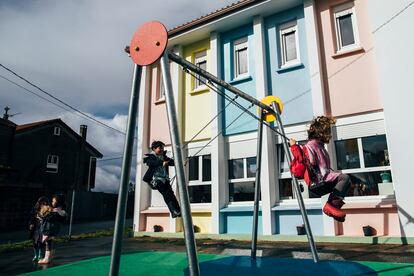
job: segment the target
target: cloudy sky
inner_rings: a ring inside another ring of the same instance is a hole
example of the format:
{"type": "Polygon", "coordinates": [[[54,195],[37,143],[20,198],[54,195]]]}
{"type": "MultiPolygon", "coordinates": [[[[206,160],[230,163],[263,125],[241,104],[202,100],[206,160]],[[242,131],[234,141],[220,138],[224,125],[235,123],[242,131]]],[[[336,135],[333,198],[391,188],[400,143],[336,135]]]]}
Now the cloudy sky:
{"type": "MultiPolygon", "coordinates": [[[[124,46],[129,43],[135,30],[146,21],[158,20],[164,23],[169,29],[236,1],[234,0],[178,0],[172,1],[150,0],[125,0],[119,1],[111,0],[0,0],[0,63],[16,72],[63,101],[71,105],[117,129],[124,131],[126,125],[133,64],[123,51],[124,46]]],[[[80,124],[88,124],[88,141],[104,154],[104,159],[122,156],[124,140],[123,135],[84,119],[36,96],[12,82],[53,101],[53,100],[0,67],[0,111],[2,115],[4,106],[9,106],[12,114],[19,113],[10,119],[18,124],[22,124],[59,117],[77,132],[80,124]]],[[[118,190],[121,159],[98,162],[95,191],[115,192],[118,190]]],[[[131,174],[134,179],[135,168],[131,174]]]]}

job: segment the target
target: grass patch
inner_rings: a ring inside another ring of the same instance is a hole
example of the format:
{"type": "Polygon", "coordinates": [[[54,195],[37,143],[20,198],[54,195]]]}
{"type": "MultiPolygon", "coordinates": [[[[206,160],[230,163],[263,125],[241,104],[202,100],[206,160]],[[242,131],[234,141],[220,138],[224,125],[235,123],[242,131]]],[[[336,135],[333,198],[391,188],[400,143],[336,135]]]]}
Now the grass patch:
{"type": "MultiPolygon", "coordinates": [[[[69,236],[58,236],[53,240],[57,243],[65,243],[71,241],[75,241],[88,238],[95,238],[109,236],[113,236],[114,230],[112,229],[107,229],[103,230],[99,230],[94,232],[78,234],[79,235],[72,235],[69,240],[69,236]]],[[[11,242],[4,244],[0,244],[0,254],[13,251],[22,250],[26,248],[32,248],[32,241],[27,239],[26,241],[16,242],[11,243],[11,242]]],[[[130,237],[133,232],[131,227],[127,227],[124,232],[125,236],[130,237]]]]}

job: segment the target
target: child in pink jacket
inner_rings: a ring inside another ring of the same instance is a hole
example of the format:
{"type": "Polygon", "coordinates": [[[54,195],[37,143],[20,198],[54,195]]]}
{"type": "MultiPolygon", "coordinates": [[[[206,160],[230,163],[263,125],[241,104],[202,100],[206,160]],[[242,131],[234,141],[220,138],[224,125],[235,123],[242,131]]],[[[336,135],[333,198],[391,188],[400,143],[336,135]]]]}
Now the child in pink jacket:
{"type": "Polygon", "coordinates": [[[300,159],[302,158],[301,154],[304,153],[310,165],[314,168],[317,175],[316,180],[307,179],[305,174],[305,179],[311,191],[312,191],[313,185],[323,185],[324,194],[330,193],[328,200],[323,208],[323,212],[336,220],[341,222],[345,221],[346,213],[340,209],[344,204],[343,200],[349,190],[350,184],[350,180],[349,176],[332,170],[330,166],[330,158],[324,144],[328,144],[331,138],[331,126],[335,124],[336,120],[333,117],[319,116],[311,122],[308,132],[308,142],[300,149],[295,140],[291,139],[289,141],[294,158],[300,159]]]}

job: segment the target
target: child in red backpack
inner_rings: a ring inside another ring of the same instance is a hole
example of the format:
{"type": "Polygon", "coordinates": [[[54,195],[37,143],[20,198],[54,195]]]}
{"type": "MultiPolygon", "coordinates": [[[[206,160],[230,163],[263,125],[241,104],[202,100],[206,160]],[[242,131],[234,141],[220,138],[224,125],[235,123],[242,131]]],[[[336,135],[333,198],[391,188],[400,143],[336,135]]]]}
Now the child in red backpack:
{"type": "MultiPolygon", "coordinates": [[[[350,184],[350,180],[349,176],[332,170],[330,166],[330,160],[329,155],[324,145],[329,143],[331,137],[331,126],[337,122],[335,118],[324,116],[319,116],[311,122],[308,132],[308,142],[301,148],[297,145],[295,139],[290,139],[290,148],[294,158],[298,160],[303,159],[303,152],[310,165],[315,169],[317,176],[317,180],[313,179],[309,179],[309,172],[305,172],[305,181],[309,186],[321,184],[326,193],[330,193],[328,200],[323,208],[323,212],[336,220],[341,222],[345,221],[346,213],[340,209],[344,204],[343,200],[349,190],[350,184]]],[[[292,172],[296,169],[295,168],[291,168],[292,172]]]]}

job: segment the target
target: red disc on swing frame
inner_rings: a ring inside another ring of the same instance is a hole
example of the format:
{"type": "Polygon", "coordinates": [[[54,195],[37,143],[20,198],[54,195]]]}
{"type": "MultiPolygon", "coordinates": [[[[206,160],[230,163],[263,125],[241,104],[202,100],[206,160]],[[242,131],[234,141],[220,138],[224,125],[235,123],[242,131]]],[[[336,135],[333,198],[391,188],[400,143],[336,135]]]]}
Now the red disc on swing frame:
{"type": "Polygon", "coordinates": [[[166,29],[164,25],[157,21],[151,21],[145,23],[136,31],[131,41],[130,46],[130,55],[132,59],[137,65],[144,66],[149,65],[157,61],[161,57],[165,50],[167,45],[168,39],[168,34],[166,29]]]}

